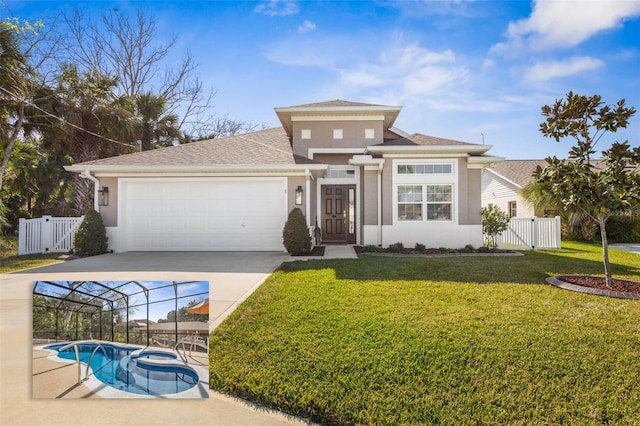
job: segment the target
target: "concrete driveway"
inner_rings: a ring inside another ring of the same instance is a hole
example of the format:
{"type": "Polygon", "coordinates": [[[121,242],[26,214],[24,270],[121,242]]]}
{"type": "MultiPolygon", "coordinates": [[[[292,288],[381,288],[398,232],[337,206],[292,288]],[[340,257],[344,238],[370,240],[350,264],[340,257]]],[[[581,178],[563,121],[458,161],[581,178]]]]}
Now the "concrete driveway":
{"type": "Polygon", "coordinates": [[[227,253],[195,252],[161,253],[132,252],[120,254],[108,254],[85,259],[80,259],[40,268],[0,275],[0,374],[1,423],[6,425],[21,424],[127,424],[131,423],[150,424],[264,425],[305,424],[296,419],[289,418],[277,412],[254,407],[241,401],[212,392],[207,400],[173,400],[151,401],[119,400],[104,401],[100,400],[55,401],[31,399],[31,373],[32,343],[31,317],[32,281],[39,280],[195,280],[209,281],[210,295],[210,329],[214,328],[240,303],[253,292],[288,255],[281,253],[227,253]]]}
{"type": "Polygon", "coordinates": [[[626,251],[634,253],[640,254],[640,244],[638,243],[616,243],[608,245],[610,248],[615,249],[626,251]]]}

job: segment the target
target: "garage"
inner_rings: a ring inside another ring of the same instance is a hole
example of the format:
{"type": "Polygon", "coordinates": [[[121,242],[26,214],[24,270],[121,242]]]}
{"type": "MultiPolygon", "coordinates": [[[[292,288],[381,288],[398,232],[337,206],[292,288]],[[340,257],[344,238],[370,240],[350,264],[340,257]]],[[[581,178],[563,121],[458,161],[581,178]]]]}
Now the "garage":
{"type": "Polygon", "coordinates": [[[286,192],[286,178],[185,178],[175,179],[150,178],[146,179],[120,179],[120,223],[125,233],[127,251],[283,251],[282,232],[287,215],[286,192]]]}

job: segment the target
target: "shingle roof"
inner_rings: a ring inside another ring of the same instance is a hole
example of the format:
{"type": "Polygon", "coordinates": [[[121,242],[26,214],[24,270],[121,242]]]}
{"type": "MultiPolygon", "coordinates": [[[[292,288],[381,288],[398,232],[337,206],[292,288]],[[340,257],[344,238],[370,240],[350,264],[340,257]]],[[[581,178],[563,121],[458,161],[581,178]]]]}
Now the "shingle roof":
{"type": "Polygon", "coordinates": [[[477,144],[436,137],[415,133],[405,137],[385,140],[382,144],[376,146],[417,146],[419,145],[424,146],[467,145],[479,145],[477,144]]]}
{"type": "Polygon", "coordinates": [[[305,104],[301,105],[293,106],[293,108],[301,108],[324,107],[364,107],[373,106],[378,107],[386,105],[373,104],[354,102],[337,99],[335,100],[321,102],[305,104]]]}
{"type": "Polygon", "coordinates": [[[495,171],[495,172],[522,187],[531,181],[533,173],[538,165],[544,168],[547,164],[545,160],[506,160],[502,162],[495,164],[490,168],[495,171]]]}
{"type": "Polygon", "coordinates": [[[294,156],[287,136],[282,128],[273,128],[224,138],[199,141],[172,147],[161,148],[143,152],[97,160],[84,163],[82,165],[154,166],[177,165],[200,166],[212,165],[293,164],[311,164],[318,163],[300,156],[294,156]]]}
{"type": "MultiPolygon", "coordinates": [[[[489,167],[497,173],[522,187],[529,183],[532,179],[532,175],[538,165],[545,169],[548,163],[544,160],[506,160],[489,167]]],[[[591,163],[597,170],[603,166],[603,160],[592,160],[591,163]]]]}

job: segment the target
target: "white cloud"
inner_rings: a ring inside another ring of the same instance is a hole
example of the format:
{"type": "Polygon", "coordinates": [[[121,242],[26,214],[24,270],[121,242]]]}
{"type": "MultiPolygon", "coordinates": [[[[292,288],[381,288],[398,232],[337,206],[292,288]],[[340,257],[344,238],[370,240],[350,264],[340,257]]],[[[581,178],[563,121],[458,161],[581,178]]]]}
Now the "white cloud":
{"type": "Polygon", "coordinates": [[[270,0],[260,3],[254,10],[254,12],[264,14],[270,16],[289,16],[298,14],[299,9],[298,5],[296,1],[288,0],[270,0]]]}
{"type": "Polygon", "coordinates": [[[316,30],[316,25],[312,22],[308,20],[305,20],[302,25],[298,26],[298,31],[301,33],[305,33],[316,30]]]}
{"type": "Polygon", "coordinates": [[[455,55],[453,51],[449,50],[441,52],[431,51],[415,44],[398,45],[386,50],[373,61],[363,61],[355,66],[342,68],[340,72],[340,81],[338,86],[340,90],[350,92],[375,87],[395,93],[399,101],[406,101],[407,98],[418,97],[438,91],[464,79],[469,72],[465,67],[455,64],[455,55]]]}
{"type": "Polygon", "coordinates": [[[507,31],[508,42],[504,43],[498,43],[491,50],[497,52],[516,51],[524,47],[529,47],[535,50],[540,50],[550,48],[566,48],[575,46],[602,31],[618,27],[627,19],[631,19],[640,16],[640,0],[621,0],[613,1],[591,0],[569,1],[545,0],[535,0],[531,17],[509,23],[507,31]]]}
{"type": "Polygon", "coordinates": [[[547,81],[552,79],[570,76],[602,67],[604,64],[601,60],[590,57],[573,57],[565,60],[541,62],[537,63],[524,74],[524,80],[532,82],[538,82],[547,81]]]}

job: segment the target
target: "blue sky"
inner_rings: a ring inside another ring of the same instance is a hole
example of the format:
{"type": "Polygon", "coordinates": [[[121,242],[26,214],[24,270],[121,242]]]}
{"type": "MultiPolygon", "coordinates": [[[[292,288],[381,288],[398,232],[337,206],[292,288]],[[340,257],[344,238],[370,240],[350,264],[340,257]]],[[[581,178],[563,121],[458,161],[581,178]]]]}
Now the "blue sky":
{"type": "MultiPolygon", "coordinates": [[[[570,90],[583,95],[600,94],[609,105],[624,97],[629,105],[640,108],[640,0],[508,1],[318,1],[269,0],[261,2],[189,1],[155,2],[118,1],[80,2],[0,0],[0,16],[48,20],[62,8],[76,5],[90,15],[118,8],[118,13],[131,13],[137,8],[149,9],[155,15],[160,35],[178,35],[177,58],[185,48],[190,50],[199,65],[198,73],[205,85],[217,89],[215,113],[269,126],[280,125],[272,108],[335,99],[404,106],[395,126],[407,131],[477,143],[493,145],[490,153],[512,159],[543,158],[549,155],[565,156],[572,144],[543,138],[537,129],[542,119],[540,107],[562,97],[570,90]]],[[[635,116],[629,128],[610,137],[607,142],[629,139],[633,147],[640,144],[640,116],[635,116]]]]}

